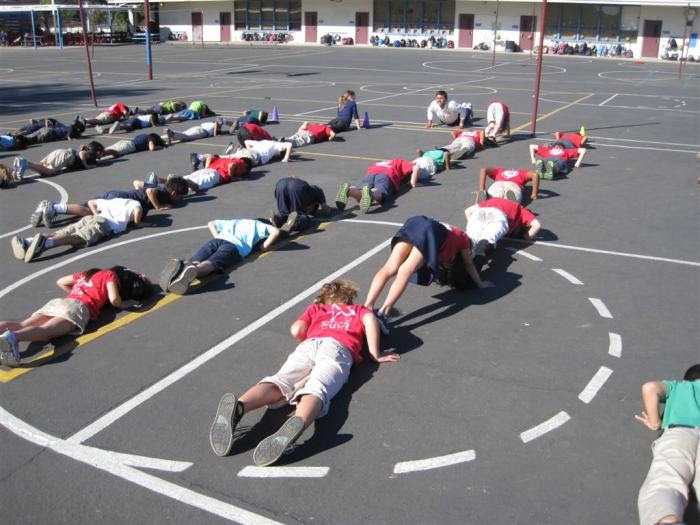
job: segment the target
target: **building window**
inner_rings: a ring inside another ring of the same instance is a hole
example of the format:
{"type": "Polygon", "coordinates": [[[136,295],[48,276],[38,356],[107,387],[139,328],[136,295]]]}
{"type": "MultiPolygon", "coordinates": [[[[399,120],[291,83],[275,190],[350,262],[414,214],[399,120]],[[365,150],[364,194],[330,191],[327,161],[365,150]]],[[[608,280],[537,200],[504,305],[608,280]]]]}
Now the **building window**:
{"type": "Polygon", "coordinates": [[[599,39],[603,41],[614,41],[618,40],[619,28],[620,6],[602,6],[600,16],[600,22],[599,39]]]}
{"type": "Polygon", "coordinates": [[[455,0],[374,0],[373,5],[374,24],[373,29],[378,32],[411,33],[435,32],[440,30],[452,33],[454,29],[455,7],[455,0]]]}
{"type": "Polygon", "coordinates": [[[579,4],[563,4],[561,11],[560,38],[565,39],[576,39],[577,37],[579,12],[579,4]]]}
{"type": "Polygon", "coordinates": [[[578,38],[582,40],[596,40],[598,32],[598,24],[599,8],[595,5],[581,5],[581,12],[578,33],[578,38]]]}
{"type": "Polygon", "coordinates": [[[548,9],[545,24],[545,37],[552,39],[606,41],[623,41],[629,43],[636,42],[639,28],[640,6],[625,6],[580,4],[563,4],[559,5],[553,5],[548,9]]]}
{"type": "Polygon", "coordinates": [[[272,30],[276,31],[293,30],[301,30],[301,0],[236,0],[234,4],[234,25],[236,30],[272,30]]]}
{"type": "Polygon", "coordinates": [[[639,30],[640,14],[641,6],[623,6],[620,18],[620,39],[628,43],[632,43],[636,42],[639,30]]]}
{"type": "Polygon", "coordinates": [[[545,26],[545,37],[554,39],[559,38],[559,22],[561,11],[561,5],[554,4],[550,4],[547,9],[546,13],[545,26]]]}

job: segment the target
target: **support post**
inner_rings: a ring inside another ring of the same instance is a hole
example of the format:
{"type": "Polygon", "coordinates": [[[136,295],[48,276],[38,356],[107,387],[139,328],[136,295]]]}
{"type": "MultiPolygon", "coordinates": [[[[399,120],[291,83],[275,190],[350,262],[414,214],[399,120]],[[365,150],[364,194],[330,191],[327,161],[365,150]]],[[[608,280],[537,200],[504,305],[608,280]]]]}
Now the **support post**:
{"type": "Polygon", "coordinates": [[[59,48],[63,49],[64,45],[62,30],[62,23],[61,18],[60,9],[56,9],[57,30],[58,44],[59,48]]]}
{"type": "Polygon", "coordinates": [[[146,57],[148,70],[148,79],[153,81],[152,60],[151,50],[150,27],[150,9],[148,0],[144,0],[145,28],[146,57]]]}
{"type": "Polygon", "coordinates": [[[32,33],[33,45],[34,49],[37,49],[36,36],[35,22],[35,18],[34,11],[32,10],[30,11],[31,19],[32,33]]]}
{"type": "Polygon", "coordinates": [[[494,27],[493,47],[492,58],[492,66],[496,65],[495,64],[496,56],[496,45],[498,29],[498,24],[499,4],[499,0],[496,0],[496,9],[494,27]]]}
{"type": "Polygon", "coordinates": [[[686,44],[687,35],[689,23],[688,18],[688,7],[684,12],[684,31],[682,43],[678,61],[679,59],[678,79],[682,79],[682,72],[684,60],[684,54],[686,55],[685,59],[687,59],[686,44]]]}
{"type": "Polygon", "coordinates": [[[98,108],[95,92],[91,62],[90,54],[87,42],[87,31],[83,6],[82,0],[78,0],[79,6],[80,21],[83,33],[83,38],[86,55],[89,77],[91,94],[94,106],[98,108]]]}
{"type": "Polygon", "coordinates": [[[535,79],[534,94],[533,109],[531,123],[531,135],[536,137],[536,127],[538,110],[538,106],[540,87],[540,83],[542,64],[543,46],[546,14],[547,4],[547,0],[543,0],[540,15],[540,29],[538,50],[537,57],[537,61],[535,79]]]}

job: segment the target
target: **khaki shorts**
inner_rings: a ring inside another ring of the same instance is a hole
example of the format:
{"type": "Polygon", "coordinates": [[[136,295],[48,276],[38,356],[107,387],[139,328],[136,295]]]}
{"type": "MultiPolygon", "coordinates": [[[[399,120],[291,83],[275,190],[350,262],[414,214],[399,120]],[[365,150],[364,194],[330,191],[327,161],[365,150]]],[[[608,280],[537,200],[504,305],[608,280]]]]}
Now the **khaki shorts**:
{"type": "Polygon", "coordinates": [[[84,241],[87,246],[91,246],[101,239],[110,235],[112,230],[107,220],[100,216],[90,215],[82,218],[77,222],[56,231],[55,235],[60,236],[76,235],[84,241]]]}
{"type": "Polygon", "coordinates": [[[258,155],[253,150],[245,148],[241,148],[232,154],[227,157],[232,158],[241,158],[239,159],[248,158],[254,167],[260,164],[260,159],[258,155]]]}
{"type": "Polygon", "coordinates": [[[512,191],[514,194],[518,202],[521,202],[522,198],[522,189],[516,184],[512,182],[508,181],[496,181],[487,190],[488,194],[492,197],[502,198],[506,198],[507,191],[512,191]]]}
{"type": "Polygon", "coordinates": [[[287,138],[287,141],[291,142],[295,148],[297,148],[312,144],[314,140],[314,136],[310,131],[306,130],[302,130],[287,138]]]}
{"type": "Polygon", "coordinates": [[[103,112],[94,117],[94,120],[98,121],[99,124],[107,124],[111,123],[115,121],[115,118],[111,113],[107,112],[103,112]]]}
{"type": "Polygon", "coordinates": [[[75,299],[63,299],[57,298],[51,300],[32,315],[42,315],[61,318],[73,324],[77,328],[72,333],[83,334],[90,319],[90,312],[85,304],[75,299]]]}
{"type": "Polygon", "coordinates": [[[57,171],[69,167],[73,165],[75,157],[78,153],[74,150],[69,148],[67,149],[58,149],[51,152],[41,160],[41,164],[45,165],[57,171]]]}
{"type": "Polygon", "coordinates": [[[136,148],[131,140],[121,140],[116,143],[106,148],[107,149],[116,151],[120,156],[136,152],[136,148]]]}
{"type": "Polygon", "coordinates": [[[436,164],[432,159],[425,157],[420,156],[412,162],[420,167],[419,178],[422,179],[431,177],[435,175],[437,171],[436,164]]]}

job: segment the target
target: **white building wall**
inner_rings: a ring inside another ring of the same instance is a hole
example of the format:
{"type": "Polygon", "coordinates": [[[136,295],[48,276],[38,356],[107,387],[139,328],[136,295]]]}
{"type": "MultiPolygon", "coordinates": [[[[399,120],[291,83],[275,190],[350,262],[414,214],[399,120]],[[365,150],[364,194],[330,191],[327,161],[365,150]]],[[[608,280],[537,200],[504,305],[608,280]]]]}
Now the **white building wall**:
{"type": "MultiPolygon", "coordinates": [[[[659,48],[659,55],[663,54],[666,46],[671,38],[675,38],[680,52],[683,39],[685,19],[685,8],[671,8],[651,6],[643,6],[641,10],[639,29],[638,45],[639,53],[635,52],[635,57],[640,56],[642,47],[644,22],[646,20],[662,20],[661,36],[661,40],[659,48]]],[[[698,34],[700,31],[700,8],[695,8],[696,13],[696,17],[692,25],[688,27],[686,44],[689,44],[689,40],[692,33],[698,34]]],[[[700,44],[696,38],[693,47],[688,48],[688,54],[696,58],[700,57],[700,44]]]]}
{"type": "Polygon", "coordinates": [[[185,32],[187,35],[187,40],[191,42],[193,38],[191,21],[193,12],[201,12],[203,21],[203,37],[204,41],[220,41],[220,13],[228,11],[233,18],[233,2],[226,1],[224,2],[169,2],[160,7],[160,22],[161,28],[166,27],[173,32],[185,32]]]}
{"type": "Polygon", "coordinates": [[[318,26],[317,35],[319,39],[326,34],[338,35],[355,39],[355,16],[356,12],[368,12],[370,16],[368,32],[368,39],[371,34],[373,21],[372,17],[373,11],[373,0],[336,1],[326,0],[302,0],[302,25],[304,22],[304,12],[317,12],[318,20],[318,26]]]}

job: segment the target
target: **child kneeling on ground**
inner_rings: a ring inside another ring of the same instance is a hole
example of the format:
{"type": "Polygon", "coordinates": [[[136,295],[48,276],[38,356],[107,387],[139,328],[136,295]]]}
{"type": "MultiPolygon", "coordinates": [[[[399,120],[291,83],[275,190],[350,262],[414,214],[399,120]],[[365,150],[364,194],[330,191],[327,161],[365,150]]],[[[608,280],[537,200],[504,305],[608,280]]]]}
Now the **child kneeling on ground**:
{"type": "Polygon", "coordinates": [[[274,409],[289,404],[297,405],[296,411],[277,432],[260,442],[253,453],[253,462],[259,466],[267,466],[276,462],[314,420],[327,414],[331,400],[347,381],[353,364],[362,362],[363,335],[366,339],[370,355],[378,363],[399,361],[400,354],[379,351],[379,327],[373,312],[364,306],[352,304],[359,291],[354,285],[342,279],[324,284],[315,300],[291,326],[291,333],[300,343],[275,375],[266,377],[238,398],[229,392],[221,398],[210,432],[210,445],[217,456],[227,456],[233,447],[235,428],[245,413],[267,405],[274,409]]]}

